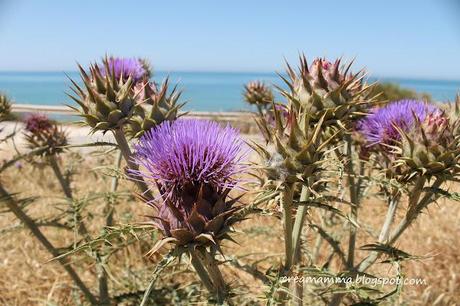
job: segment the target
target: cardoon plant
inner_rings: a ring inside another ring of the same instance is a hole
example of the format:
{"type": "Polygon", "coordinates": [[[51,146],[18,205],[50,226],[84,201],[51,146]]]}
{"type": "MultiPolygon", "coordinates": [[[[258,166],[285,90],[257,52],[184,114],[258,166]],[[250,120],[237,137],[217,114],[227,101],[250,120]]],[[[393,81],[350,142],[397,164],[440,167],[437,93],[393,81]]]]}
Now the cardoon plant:
{"type": "MultiPolygon", "coordinates": [[[[262,167],[265,177],[263,188],[265,198],[273,198],[278,201],[283,212],[285,254],[284,269],[283,274],[288,275],[292,274],[292,269],[299,259],[301,230],[306,216],[306,201],[320,190],[321,184],[315,184],[321,176],[322,166],[325,161],[325,154],[332,138],[322,140],[323,117],[314,127],[310,123],[310,118],[305,109],[297,109],[290,103],[287,108],[274,107],[272,111],[275,117],[275,124],[265,117],[261,117],[258,121],[259,126],[267,141],[273,144],[274,148],[267,147],[262,145],[254,144],[254,148],[259,154],[263,161],[262,167]],[[298,214],[294,219],[293,215],[297,208],[298,214]]],[[[296,298],[301,304],[301,297],[295,293],[296,298]]]]}
{"type": "Polygon", "coordinates": [[[151,221],[165,236],[151,251],[155,252],[166,243],[173,243],[190,256],[192,264],[206,287],[220,301],[225,298],[226,287],[214,256],[217,250],[221,252],[220,245],[221,241],[228,238],[233,224],[241,219],[235,213],[241,208],[237,205],[239,197],[231,198],[228,194],[240,184],[240,180],[237,176],[243,173],[246,168],[242,163],[246,154],[243,142],[236,130],[230,127],[220,127],[217,122],[196,120],[181,119],[174,122],[167,121],[144,134],[136,147],[135,162],[141,169],[131,171],[142,177],[153,187],[158,189],[159,195],[156,200],[147,203],[156,209],[151,221]]]}
{"type": "MultiPolygon", "coordinates": [[[[146,60],[115,58],[104,58],[102,66],[95,64],[91,65],[88,73],[79,65],[80,72],[84,87],[79,86],[76,82],[72,81],[74,95],[68,95],[82,108],[76,109],[85,120],[84,124],[91,126],[93,132],[98,131],[105,133],[109,130],[113,133],[121,153],[129,168],[134,169],[138,166],[132,161],[132,152],[128,142],[127,136],[135,138],[139,137],[146,131],[158,125],[166,120],[174,120],[180,116],[179,111],[183,104],[178,102],[181,92],[175,87],[169,93],[167,80],[160,86],[148,80],[151,73],[146,60]]],[[[149,188],[145,183],[142,177],[133,176],[129,177],[135,182],[145,197],[149,200],[153,199],[149,188]]]]}
{"type": "MultiPolygon", "coordinates": [[[[353,265],[354,259],[356,235],[356,226],[353,224],[357,221],[363,181],[364,165],[355,153],[355,144],[351,136],[351,131],[356,122],[368,111],[369,107],[377,103],[379,98],[372,92],[373,86],[366,83],[364,69],[356,73],[352,72],[352,62],[343,66],[341,58],[331,62],[323,58],[317,58],[309,65],[305,56],[301,56],[298,72],[294,71],[288,64],[287,74],[289,78],[284,80],[290,89],[282,92],[296,108],[305,108],[309,114],[311,123],[317,122],[320,118],[324,118],[323,137],[335,137],[336,141],[332,142],[336,148],[334,152],[339,163],[343,165],[350,203],[352,204],[350,208],[349,241],[347,260],[349,266],[353,265]]],[[[302,208],[298,214],[306,214],[306,208],[302,208]]]]}
{"type": "Polygon", "coordinates": [[[4,94],[3,95],[0,91],[0,121],[6,120],[9,116],[11,112],[11,103],[9,98],[4,94]]]}
{"type": "MultiPolygon", "coordinates": [[[[376,110],[370,114],[358,124],[358,130],[367,141],[367,149],[388,178],[393,179],[411,191],[409,195],[410,202],[402,230],[406,228],[415,218],[432,200],[433,192],[425,192],[425,198],[419,199],[427,186],[432,182],[431,188],[438,188],[444,182],[455,178],[459,170],[458,162],[460,157],[460,151],[458,135],[458,128],[459,122],[457,118],[451,119],[439,108],[434,105],[425,102],[413,100],[403,100],[391,103],[386,106],[376,110]]],[[[403,232],[395,228],[393,235],[389,235],[389,227],[392,222],[394,212],[398,203],[397,199],[389,208],[389,214],[384,231],[379,242],[386,242],[391,243],[403,232]]],[[[393,187],[390,193],[399,193],[393,187]]]]}
{"type": "MultiPolygon", "coordinates": [[[[442,195],[449,195],[448,191],[442,189],[443,183],[450,180],[458,180],[460,153],[460,147],[458,130],[459,122],[458,118],[449,118],[447,114],[434,105],[422,101],[412,100],[403,100],[390,103],[383,107],[375,109],[357,124],[357,130],[365,141],[363,147],[366,157],[376,165],[376,171],[382,173],[385,180],[380,184],[382,190],[388,201],[387,212],[381,227],[376,244],[364,246],[364,250],[373,251],[363,260],[351,268],[359,273],[365,272],[381,255],[393,250],[392,246],[403,233],[430,204],[434,202],[442,195]],[[407,207],[402,207],[401,197],[406,191],[408,202],[407,207]],[[396,225],[395,216],[398,209],[402,212],[402,218],[396,225]]],[[[332,301],[331,305],[338,305],[344,295],[336,295],[332,301]]]]}
{"type": "Polygon", "coordinates": [[[50,157],[63,152],[64,148],[63,147],[67,145],[67,135],[60,126],[53,122],[44,114],[32,114],[25,119],[25,129],[24,136],[29,148],[33,150],[34,149],[43,148],[39,155],[50,157]]]}
{"type": "Polygon", "coordinates": [[[40,157],[49,165],[50,165],[66,197],[71,201],[73,197],[70,185],[69,177],[64,175],[59,165],[57,157],[60,154],[64,152],[65,148],[68,144],[67,136],[64,130],[57,123],[52,121],[45,114],[30,114],[25,120],[25,128],[24,135],[27,145],[30,150],[38,150],[36,155],[40,157]]]}
{"type": "MultiPolygon", "coordinates": [[[[284,212],[286,254],[285,269],[292,274],[291,268],[299,263],[302,255],[300,251],[301,235],[309,207],[314,206],[325,195],[324,184],[328,179],[323,164],[330,163],[329,152],[335,152],[340,163],[347,165],[352,207],[356,207],[358,187],[354,180],[355,170],[351,161],[354,156],[351,149],[352,143],[350,128],[354,125],[354,121],[363,116],[369,105],[374,103],[374,99],[370,95],[370,87],[363,81],[364,75],[362,71],[355,74],[350,72],[351,64],[343,67],[340,59],[333,62],[318,58],[310,66],[304,56],[300,56],[300,67],[296,72],[288,63],[287,68],[288,79],[281,76],[288,86],[287,90],[280,88],[281,95],[287,98],[287,116],[283,115],[280,107],[274,107],[276,127],[266,118],[259,119],[259,127],[268,140],[274,146],[275,154],[261,146],[257,146],[266,164],[265,173],[268,179],[265,185],[265,190],[275,187],[280,193],[279,200],[284,212]],[[270,184],[272,173],[279,173],[277,180],[270,184]]],[[[294,302],[302,304],[301,283],[300,288],[296,288],[294,302]]],[[[354,225],[350,225],[350,237],[355,235],[354,225]]],[[[354,254],[354,237],[349,241],[354,254]]],[[[332,209],[329,203],[320,207],[332,209]]]]}
{"type": "MultiPolygon", "coordinates": [[[[32,114],[25,119],[24,124],[24,136],[27,146],[30,150],[26,153],[19,153],[10,160],[5,162],[0,168],[0,173],[23,159],[36,156],[48,161],[58,177],[67,197],[70,193],[70,188],[67,180],[62,174],[56,161],[55,156],[62,153],[67,143],[67,138],[65,132],[54,122],[48,119],[45,115],[39,114],[32,114]]],[[[57,260],[68,274],[74,283],[81,291],[89,302],[93,305],[100,304],[98,300],[76,271],[72,266],[72,262],[67,258],[62,257],[62,250],[51,242],[44,231],[42,231],[43,221],[35,219],[29,215],[25,208],[31,202],[31,198],[21,199],[17,193],[12,193],[8,191],[4,181],[0,181],[0,200],[10,212],[14,214],[53,257],[57,258],[57,260]]],[[[47,226],[63,229],[70,228],[67,224],[60,223],[60,217],[47,224],[47,226]]]]}
{"type": "MultiPolygon", "coordinates": [[[[9,98],[5,95],[0,92],[0,122],[7,120],[9,118],[11,111],[11,104],[9,98]]],[[[3,129],[4,128],[0,127],[0,131],[1,133],[3,129]]],[[[1,142],[1,138],[0,140],[1,142]]]]}
{"type": "MultiPolygon", "coordinates": [[[[111,131],[113,133],[122,155],[130,168],[135,168],[136,166],[132,161],[132,153],[125,135],[125,128],[134,114],[136,106],[140,102],[134,90],[134,78],[138,76],[140,62],[133,66],[130,60],[126,64],[130,69],[120,64],[125,61],[105,58],[102,67],[97,64],[92,64],[89,69],[89,74],[79,65],[80,75],[85,87],[82,87],[72,80],[73,87],[71,88],[75,95],[69,95],[80,107],[80,109],[71,107],[79,112],[81,117],[85,119],[83,123],[91,127],[93,132],[100,131],[104,133],[111,131]],[[128,73],[127,79],[124,73],[128,73]],[[116,70],[116,67],[121,68],[116,70]]],[[[141,178],[133,177],[132,178],[147,198],[152,199],[149,189],[141,178]]]]}

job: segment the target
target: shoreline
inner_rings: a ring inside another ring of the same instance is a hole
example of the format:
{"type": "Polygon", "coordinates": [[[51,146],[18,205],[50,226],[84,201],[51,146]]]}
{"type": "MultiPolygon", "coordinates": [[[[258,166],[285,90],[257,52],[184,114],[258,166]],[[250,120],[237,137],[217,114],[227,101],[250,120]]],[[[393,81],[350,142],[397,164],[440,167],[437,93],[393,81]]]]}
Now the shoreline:
{"type": "MultiPolygon", "coordinates": [[[[54,115],[58,115],[75,116],[79,114],[69,107],[64,105],[47,105],[14,103],[12,106],[12,113],[18,114],[31,113],[41,113],[54,115]]],[[[229,121],[240,119],[244,116],[252,116],[253,113],[249,111],[230,111],[226,112],[200,111],[192,111],[186,112],[190,117],[199,118],[213,118],[218,117],[222,120],[229,121]]]]}

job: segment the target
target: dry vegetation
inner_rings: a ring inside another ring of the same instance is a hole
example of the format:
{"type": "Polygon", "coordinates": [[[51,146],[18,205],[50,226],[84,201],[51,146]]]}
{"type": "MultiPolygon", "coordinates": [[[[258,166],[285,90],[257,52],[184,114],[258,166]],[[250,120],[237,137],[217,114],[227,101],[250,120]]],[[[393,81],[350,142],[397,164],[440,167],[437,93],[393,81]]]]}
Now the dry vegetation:
{"type": "MultiPolygon", "coordinates": [[[[407,278],[425,278],[427,286],[405,286],[400,300],[392,302],[404,305],[455,305],[460,298],[460,254],[458,250],[458,242],[460,207],[456,202],[441,200],[437,207],[433,205],[408,231],[396,246],[408,252],[425,258],[404,263],[407,278]]],[[[82,301],[78,291],[72,289],[72,282],[59,264],[51,260],[50,256],[13,215],[1,207],[0,222],[1,243],[0,248],[0,305],[76,305],[82,301]]],[[[160,257],[148,258],[144,256],[155,241],[155,233],[150,237],[142,235],[136,239],[128,235],[124,243],[129,242],[129,246],[122,248],[113,255],[108,266],[112,294],[126,305],[137,305],[142,292],[147,285],[151,274],[160,257]]],[[[238,227],[239,233],[233,237],[238,243],[225,242],[226,254],[237,254],[241,263],[255,263],[255,267],[264,273],[272,265],[277,267],[281,264],[283,249],[281,222],[277,218],[277,213],[255,216],[245,221],[238,227]]],[[[10,191],[20,193],[20,197],[38,197],[27,206],[27,212],[36,218],[45,220],[60,213],[68,205],[53,174],[49,168],[23,162],[1,174],[1,181],[10,191]]],[[[99,169],[100,165],[111,166],[113,154],[79,154],[66,154],[61,163],[65,168],[77,171],[71,183],[79,198],[101,194],[108,190],[110,183],[109,171],[99,169]]],[[[193,302],[204,304],[205,298],[196,278],[186,260],[164,274],[156,286],[153,296],[158,305],[170,304],[183,305],[193,302]]],[[[264,294],[268,287],[259,280],[240,269],[226,267],[224,271],[240,304],[253,305],[263,304],[264,294]]],[[[122,181],[120,191],[128,194],[116,205],[116,218],[119,224],[145,221],[150,209],[130,195],[135,187],[131,182],[122,181]]],[[[105,197],[89,201],[84,215],[93,237],[100,235],[103,228],[105,197]]],[[[71,257],[75,266],[92,290],[97,290],[93,261],[83,253],[71,257]]],[[[371,224],[381,224],[385,210],[380,200],[371,197],[364,202],[364,207],[359,218],[371,224]]],[[[45,232],[55,245],[62,247],[73,246],[75,234],[70,230],[46,227],[45,232]]],[[[388,276],[394,272],[389,264],[376,264],[370,272],[388,276]]],[[[373,242],[369,235],[361,230],[358,245],[373,242]]],[[[326,257],[328,250],[324,245],[320,250],[319,258],[326,257]]],[[[361,250],[357,256],[364,257],[367,253],[361,250]]],[[[250,197],[245,197],[246,202],[250,202],[250,197]]]]}

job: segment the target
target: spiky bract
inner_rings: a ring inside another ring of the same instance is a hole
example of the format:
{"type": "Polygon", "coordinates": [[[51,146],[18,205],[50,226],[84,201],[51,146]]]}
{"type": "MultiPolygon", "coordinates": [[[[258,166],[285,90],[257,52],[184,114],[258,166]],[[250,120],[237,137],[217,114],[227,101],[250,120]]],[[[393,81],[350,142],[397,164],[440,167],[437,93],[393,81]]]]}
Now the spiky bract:
{"type": "Polygon", "coordinates": [[[93,131],[101,131],[106,132],[110,130],[119,129],[125,125],[133,115],[136,103],[136,99],[133,89],[133,77],[130,75],[126,80],[123,75],[117,76],[110,68],[108,58],[103,61],[104,68],[95,64],[91,65],[88,74],[79,64],[80,73],[84,86],[83,88],[71,79],[73,85],[72,90],[76,95],[69,95],[80,107],[80,109],[75,108],[85,120],[85,123],[91,127],[93,131]]]}
{"type": "Polygon", "coordinates": [[[169,79],[167,78],[160,86],[155,83],[148,83],[140,84],[135,88],[137,97],[143,103],[138,103],[135,108],[134,113],[129,123],[127,132],[133,137],[137,138],[141,137],[144,133],[166,121],[173,121],[184,114],[179,114],[180,109],[186,104],[178,102],[182,92],[177,89],[177,85],[169,92],[169,79]]]}
{"type": "Polygon", "coordinates": [[[41,149],[37,155],[46,156],[55,155],[63,152],[65,148],[62,148],[68,144],[66,133],[62,129],[62,128],[42,114],[33,114],[25,119],[25,130],[24,135],[28,148],[32,149],[41,149]]]}
{"type": "Polygon", "coordinates": [[[266,85],[260,81],[251,81],[244,86],[245,91],[244,91],[243,95],[246,102],[252,105],[257,105],[261,107],[266,107],[270,105],[274,100],[274,96],[272,90],[266,85]]]}
{"type": "Polygon", "coordinates": [[[322,139],[322,123],[325,121],[323,116],[314,127],[310,124],[309,117],[304,108],[297,111],[291,107],[275,107],[273,110],[274,118],[274,125],[271,120],[263,118],[258,120],[258,124],[268,143],[272,143],[275,147],[271,149],[261,145],[255,144],[253,146],[265,162],[264,170],[267,175],[269,185],[277,185],[280,183],[287,183],[304,182],[315,173],[320,171],[324,158],[324,154],[331,139],[322,139]]]}
{"type": "Polygon", "coordinates": [[[382,168],[388,176],[393,177],[400,181],[409,181],[422,175],[428,178],[434,176],[445,180],[451,178],[459,172],[458,162],[460,157],[460,138],[458,132],[459,119],[450,120],[446,113],[434,105],[422,101],[410,100],[404,100],[391,103],[381,108],[376,110],[358,124],[358,130],[367,138],[367,147],[369,151],[374,153],[382,168]]]}
{"type": "Polygon", "coordinates": [[[300,66],[297,72],[287,63],[287,71],[288,79],[283,78],[289,89],[280,91],[293,105],[297,109],[303,109],[309,114],[311,123],[314,124],[324,117],[324,127],[337,127],[346,129],[350,127],[353,121],[362,116],[370,104],[374,103],[374,97],[369,97],[370,87],[363,81],[365,74],[361,71],[354,74],[350,71],[352,62],[343,68],[341,59],[337,59],[333,63],[321,58],[316,58],[310,66],[306,58],[303,54],[300,58],[300,66]]]}

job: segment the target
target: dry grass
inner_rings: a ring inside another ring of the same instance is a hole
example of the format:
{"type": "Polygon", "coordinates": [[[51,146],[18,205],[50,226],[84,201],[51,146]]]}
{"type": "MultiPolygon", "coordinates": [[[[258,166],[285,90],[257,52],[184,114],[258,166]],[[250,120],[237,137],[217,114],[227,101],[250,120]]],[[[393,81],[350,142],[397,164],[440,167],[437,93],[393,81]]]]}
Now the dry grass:
{"type": "MultiPolygon", "coordinates": [[[[407,277],[426,279],[427,286],[406,286],[399,303],[409,305],[455,305],[460,298],[460,256],[458,250],[458,242],[460,207],[457,202],[441,201],[437,207],[432,206],[405,235],[396,246],[412,254],[430,257],[422,260],[404,263],[407,277]]],[[[12,214],[4,212],[0,215],[1,242],[0,249],[0,305],[74,305],[78,299],[78,291],[72,290],[72,283],[60,265],[55,262],[46,263],[51,257],[12,214]]],[[[242,261],[249,262],[264,260],[256,266],[262,271],[281,263],[283,249],[282,228],[279,220],[272,216],[255,216],[239,225],[235,238],[240,244],[225,243],[225,253],[245,256],[242,261]]],[[[12,168],[1,175],[2,184],[11,192],[20,192],[21,197],[38,196],[38,200],[28,207],[27,212],[36,218],[55,215],[65,204],[59,187],[49,168],[41,169],[24,163],[22,169],[12,168]]],[[[113,277],[110,281],[111,289],[118,294],[145,289],[151,272],[158,258],[149,259],[143,256],[153,243],[153,239],[143,239],[116,253],[110,260],[109,269],[113,277]]],[[[78,161],[78,155],[64,160],[67,167],[70,160],[77,160],[73,185],[79,197],[108,190],[109,179],[93,168],[102,164],[111,165],[111,156],[86,156],[84,163],[78,161]]],[[[235,268],[226,268],[224,272],[238,295],[245,296],[246,303],[262,303],[260,299],[266,287],[250,275],[235,268]]],[[[193,292],[192,287],[196,285],[196,279],[192,273],[173,274],[171,269],[168,277],[161,280],[156,287],[174,287],[175,297],[169,292],[156,291],[159,296],[168,294],[169,299],[180,299],[180,292],[199,296],[199,292],[193,292]]],[[[128,199],[118,203],[116,216],[120,223],[143,221],[150,209],[134,199],[128,199]]],[[[90,203],[86,210],[85,217],[95,238],[103,228],[104,210],[104,200],[100,199],[90,203]]],[[[384,207],[378,199],[368,199],[364,204],[359,218],[375,225],[383,219],[384,207]]],[[[74,265],[95,292],[97,287],[94,277],[95,267],[88,257],[82,254],[72,257],[74,265]]],[[[45,228],[45,232],[55,245],[62,247],[72,245],[74,238],[74,232],[53,228],[45,228]]],[[[394,273],[388,265],[378,264],[370,271],[385,275],[394,273]]],[[[360,233],[358,245],[374,241],[368,235],[360,233]]],[[[120,189],[131,191],[135,188],[131,183],[122,180],[120,189]]],[[[359,251],[358,259],[366,255],[365,251],[359,251]]],[[[324,249],[319,257],[326,255],[324,249]]]]}

